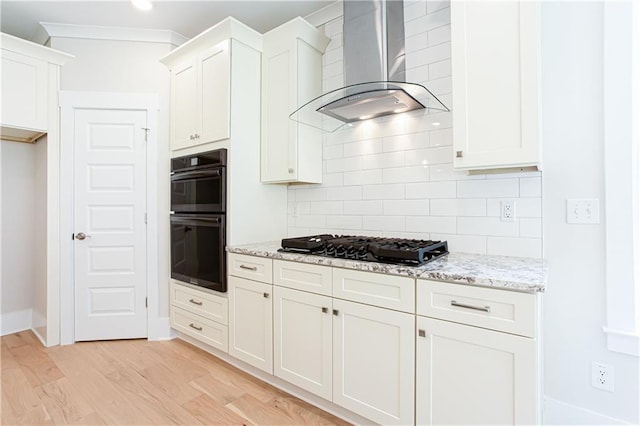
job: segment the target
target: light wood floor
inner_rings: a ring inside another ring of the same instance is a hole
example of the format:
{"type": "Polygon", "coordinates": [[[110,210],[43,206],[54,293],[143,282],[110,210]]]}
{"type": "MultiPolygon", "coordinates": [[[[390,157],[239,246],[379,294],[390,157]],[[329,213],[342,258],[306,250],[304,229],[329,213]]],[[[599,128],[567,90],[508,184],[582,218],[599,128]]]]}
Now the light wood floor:
{"type": "Polygon", "coordinates": [[[254,378],[205,352],[179,340],[163,342],[149,342],[145,340],[133,340],[77,343],[73,345],[44,348],[30,330],[1,337],[2,410],[1,424],[195,424],[282,425],[287,424],[346,425],[347,423],[327,413],[254,378]]]}

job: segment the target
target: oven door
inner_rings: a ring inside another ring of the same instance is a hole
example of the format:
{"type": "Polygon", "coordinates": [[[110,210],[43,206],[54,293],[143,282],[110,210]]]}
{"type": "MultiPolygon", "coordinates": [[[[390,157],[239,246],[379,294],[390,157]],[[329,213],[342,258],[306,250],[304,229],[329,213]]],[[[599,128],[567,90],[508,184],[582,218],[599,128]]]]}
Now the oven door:
{"type": "Polygon", "coordinates": [[[227,289],[226,278],[225,231],[225,215],[185,215],[173,214],[170,219],[171,227],[171,277],[177,280],[225,293],[227,289]]]}
{"type": "Polygon", "coordinates": [[[188,213],[224,213],[226,209],[226,167],[216,167],[212,168],[175,173],[171,175],[171,210],[175,212],[188,213]]]}

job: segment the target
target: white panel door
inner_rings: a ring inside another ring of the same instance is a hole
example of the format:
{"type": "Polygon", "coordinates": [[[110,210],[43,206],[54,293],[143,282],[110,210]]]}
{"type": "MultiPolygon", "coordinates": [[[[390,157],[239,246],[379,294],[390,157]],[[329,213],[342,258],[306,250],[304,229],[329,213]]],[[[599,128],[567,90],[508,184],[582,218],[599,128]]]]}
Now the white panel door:
{"type": "Polygon", "coordinates": [[[75,341],[147,337],[146,238],[145,214],[146,204],[146,146],[144,129],[147,124],[146,111],[129,110],[76,109],[74,114],[74,250],[75,302],[75,341]]]}
{"type": "Polygon", "coordinates": [[[331,401],[332,393],[332,301],[331,297],[274,286],[274,375],[326,399],[331,401]]]}
{"type": "Polygon", "coordinates": [[[418,333],[416,359],[416,425],[473,424],[500,425],[509,424],[518,425],[539,424],[536,412],[536,383],[535,340],[505,333],[418,316],[417,321],[418,333]]]}
{"type": "Polygon", "coordinates": [[[407,425],[414,423],[415,339],[414,335],[415,319],[414,315],[337,299],[333,299],[333,402],[380,424],[390,424],[407,425]]]}

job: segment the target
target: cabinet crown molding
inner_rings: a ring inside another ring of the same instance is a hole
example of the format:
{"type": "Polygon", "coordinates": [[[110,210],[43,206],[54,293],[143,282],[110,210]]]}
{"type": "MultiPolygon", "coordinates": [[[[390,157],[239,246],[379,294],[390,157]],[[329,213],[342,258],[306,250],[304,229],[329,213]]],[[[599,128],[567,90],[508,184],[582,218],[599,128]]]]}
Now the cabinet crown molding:
{"type": "Polygon", "coordinates": [[[262,36],[263,35],[232,17],[228,17],[212,27],[193,38],[160,59],[160,62],[171,68],[193,55],[194,52],[210,47],[230,38],[237,40],[257,51],[262,52],[263,43],[262,36]]]}
{"type": "Polygon", "coordinates": [[[331,39],[325,35],[302,17],[297,17],[263,34],[263,36],[266,43],[273,38],[276,41],[281,41],[282,34],[296,34],[297,38],[304,41],[320,53],[324,53],[325,50],[331,39]]]}
{"type": "Polygon", "coordinates": [[[54,49],[4,33],[0,33],[0,45],[3,50],[11,51],[20,54],[29,56],[59,65],[62,65],[70,59],[72,59],[76,56],[54,49]]]}

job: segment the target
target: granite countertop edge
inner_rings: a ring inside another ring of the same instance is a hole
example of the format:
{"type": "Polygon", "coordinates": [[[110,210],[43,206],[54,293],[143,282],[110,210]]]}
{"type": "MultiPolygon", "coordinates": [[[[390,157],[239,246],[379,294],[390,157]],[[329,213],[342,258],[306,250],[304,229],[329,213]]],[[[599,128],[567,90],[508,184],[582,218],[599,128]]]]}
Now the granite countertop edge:
{"type": "Polygon", "coordinates": [[[548,273],[548,266],[543,259],[456,253],[451,253],[437,260],[418,266],[399,265],[373,262],[368,262],[295,253],[279,252],[280,242],[266,242],[246,245],[228,246],[226,251],[233,253],[335,267],[425,279],[429,279],[476,286],[488,287],[532,293],[545,291],[548,273]]]}

